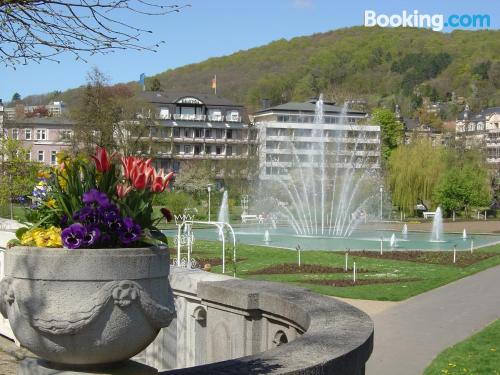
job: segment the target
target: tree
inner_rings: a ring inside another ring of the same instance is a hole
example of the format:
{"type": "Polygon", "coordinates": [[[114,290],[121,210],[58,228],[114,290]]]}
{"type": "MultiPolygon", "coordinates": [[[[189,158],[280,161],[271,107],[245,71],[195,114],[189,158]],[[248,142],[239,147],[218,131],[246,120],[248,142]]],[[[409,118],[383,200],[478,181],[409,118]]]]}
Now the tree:
{"type": "Polygon", "coordinates": [[[161,83],[159,79],[158,78],[154,78],[152,82],[150,90],[153,91],[161,91],[161,83]]]}
{"type": "Polygon", "coordinates": [[[446,170],[447,164],[446,150],[440,146],[434,147],[429,139],[418,139],[408,145],[400,145],[391,155],[388,161],[388,183],[391,191],[394,204],[400,207],[405,213],[414,213],[416,204],[422,202],[427,206],[431,206],[434,189],[442,174],[446,170]]]}
{"type": "Polygon", "coordinates": [[[469,215],[471,207],[483,207],[488,206],[491,202],[490,177],[484,162],[483,157],[479,151],[473,149],[459,152],[449,153],[447,159],[448,169],[443,173],[436,186],[433,198],[436,204],[441,206],[447,213],[464,210],[466,215],[469,215]]]}
{"type": "Polygon", "coordinates": [[[214,184],[215,177],[215,173],[209,160],[204,161],[193,161],[185,164],[175,179],[175,187],[189,193],[198,195],[205,192],[209,184],[214,184]]]}
{"type": "Polygon", "coordinates": [[[434,200],[439,203],[444,210],[448,213],[464,210],[467,217],[472,207],[487,207],[491,202],[491,193],[489,187],[489,180],[487,172],[483,167],[479,169],[471,165],[464,167],[452,167],[445,172],[436,188],[434,196],[434,200]]]}
{"type": "Polygon", "coordinates": [[[76,0],[72,1],[64,0],[0,0],[0,62],[8,66],[13,66],[33,61],[38,62],[43,59],[57,61],[55,57],[67,51],[72,54],[78,59],[85,53],[93,54],[98,53],[104,54],[123,49],[146,50],[154,51],[161,42],[151,46],[144,46],[139,43],[139,38],[145,33],[151,33],[148,30],[128,24],[121,18],[127,13],[149,15],[163,15],[173,12],[177,12],[182,8],[177,5],[169,5],[163,0],[158,4],[140,0],[76,0]]]}
{"type": "Polygon", "coordinates": [[[12,99],[13,102],[18,101],[22,100],[21,99],[21,95],[17,92],[13,94],[12,99]]]}
{"type": "Polygon", "coordinates": [[[106,76],[95,67],[88,73],[88,82],[83,95],[71,113],[71,117],[75,121],[73,143],[74,148],[78,150],[82,145],[88,153],[92,153],[97,145],[126,154],[135,154],[139,152],[149,154],[151,141],[150,129],[154,124],[149,105],[136,98],[131,88],[125,85],[110,86],[106,76]]]}
{"type": "Polygon", "coordinates": [[[385,108],[376,108],[372,114],[373,119],[375,123],[380,125],[381,129],[381,139],[382,155],[384,160],[388,160],[392,152],[401,142],[404,135],[404,128],[402,123],[397,118],[394,112],[385,108]]]}
{"type": "Polygon", "coordinates": [[[7,138],[0,138],[0,206],[5,206],[10,202],[11,210],[11,219],[12,217],[12,203],[15,198],[19,197],[23,197],[30,194],[37,180],[37,173],[39,164],[29,160],[29,150],[22,147],[22,143],[20,141],[7,138]]]}

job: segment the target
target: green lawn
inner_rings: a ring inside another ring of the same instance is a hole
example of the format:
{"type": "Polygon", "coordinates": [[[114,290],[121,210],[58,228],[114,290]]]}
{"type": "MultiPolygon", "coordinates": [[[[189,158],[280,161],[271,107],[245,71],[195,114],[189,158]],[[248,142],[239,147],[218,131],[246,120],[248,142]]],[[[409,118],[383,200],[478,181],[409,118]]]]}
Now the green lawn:
{"type": "MultiPolygon", "coordinates": [[[[13,218],[16,220],[25,220],[25,208],[19,205],[15,204],[14,206],[13,204],[13,218]]],[[[0,217],[10,219],[11,217],[10,206],[6,205],[2,206],[0,206],[0,217]]]]}
{"type": "Polygon", "coordinates": [[[424,373],[424,375],[441,375],[445,374],[454,375],[460,374],[475,375],[500,375],[500,320],[497,320],[480,332],[472,336],[466,340],[447,349],[438,355],[424,373]]]}
{"type": "MultiPolygon", "coordinates": [[[[315,292],[328,295],[360,299],[399,301],[446,284],[463,277],[500,264],[500,245],[482,249],[475,251],[482,253],[495,253],[495,256],[465,267],[461,267],[451,264],[443,265],[361,257],[353,251],[349,258],[349,268],[354,260],[358,269],[364,269],[371,272],[360,272],[357,276],[358,280],[368,280],[379,279],[392,280],[396,282],[365,285],[347,286],[341,287],[325,285],[309,284],[308,281],[327,280],[352,279],[352,273],[338,272],[334,273],[264,274],[249,274],[265,267],[287,263],[297,263],[297,255],[295,251],[266,247],[237,244],[237,264],[236,273],[239,278],[255,279],[290,283],[305,287],[315,292]],[[408,281],[408,279],[419,279],[415,281],[408,281]]],[[[324,251],[302,251],[302,264],[340,267],[344,266],[344,254],[324,251]]],[[[193,258],[221,258],[221,244],[217,242],[196,240],[193,250],[193,258]]],[[[233,275],[232,249],[226,249],[226,274],[233,275]]],[[[221,272],[221,265],[212,267],[213,272],[221,272]]],[[[169,243],[173,246],[173,242],[171,238],[169,243]]],[[[174,248],[171,256],[175,256],[174,248]]]]}

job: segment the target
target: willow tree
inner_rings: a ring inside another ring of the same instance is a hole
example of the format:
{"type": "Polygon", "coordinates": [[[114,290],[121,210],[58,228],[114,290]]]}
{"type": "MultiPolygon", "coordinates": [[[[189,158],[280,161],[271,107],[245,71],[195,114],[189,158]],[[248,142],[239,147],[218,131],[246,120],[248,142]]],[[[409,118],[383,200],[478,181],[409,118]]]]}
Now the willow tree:
{"type": "Polygon", "coordinates": [[[407,145],[401,145],[391,153],[388,163],[388,181],[391,191],[394,204],[398,206],[406,213],[414,213],[415,209],[417,203],[422,202],[427,206],[432,205],[432,199],[435,187],[446,169],[447,163],[447,151],[441,146],[433,146],[431,140],[421,139],[407,145]]]}

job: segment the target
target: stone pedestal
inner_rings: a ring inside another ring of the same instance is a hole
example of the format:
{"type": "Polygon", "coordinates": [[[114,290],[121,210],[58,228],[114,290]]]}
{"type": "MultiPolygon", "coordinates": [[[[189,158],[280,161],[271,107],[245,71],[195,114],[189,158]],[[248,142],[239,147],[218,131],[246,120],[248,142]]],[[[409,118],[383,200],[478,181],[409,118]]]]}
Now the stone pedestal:
{"type": "Polygon", "coordinates": [[[112,367],[103,367],[99,368],[87,366],[76,370],[73,366],[72,370],[67,366],[62,366],[57,364],[53,364],[40,359],[32,358],[26,358],[18,363],[18,368],[17,375],[101,375],[157,375],[158,371],[154,368],[131,360],[116,365],[112,367]]]}

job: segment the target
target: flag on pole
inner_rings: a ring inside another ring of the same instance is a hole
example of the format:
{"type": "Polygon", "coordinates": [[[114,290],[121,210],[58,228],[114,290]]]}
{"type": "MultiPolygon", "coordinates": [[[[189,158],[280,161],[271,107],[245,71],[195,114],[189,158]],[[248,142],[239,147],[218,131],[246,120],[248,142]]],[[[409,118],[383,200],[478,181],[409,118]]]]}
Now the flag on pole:
{"type": "Polygon", "coordinates": [[[212,80],[211,84],[211,88],[214,89],[215,94],[217,94],[217,78],[215,74],[214,77],[212,80]]]}
{"type": "Polygon", "coordinates": [[[145,73],[141,73],[140,75],[139,82],[141,85],[144,92],[145,89],[145,73]]]}

